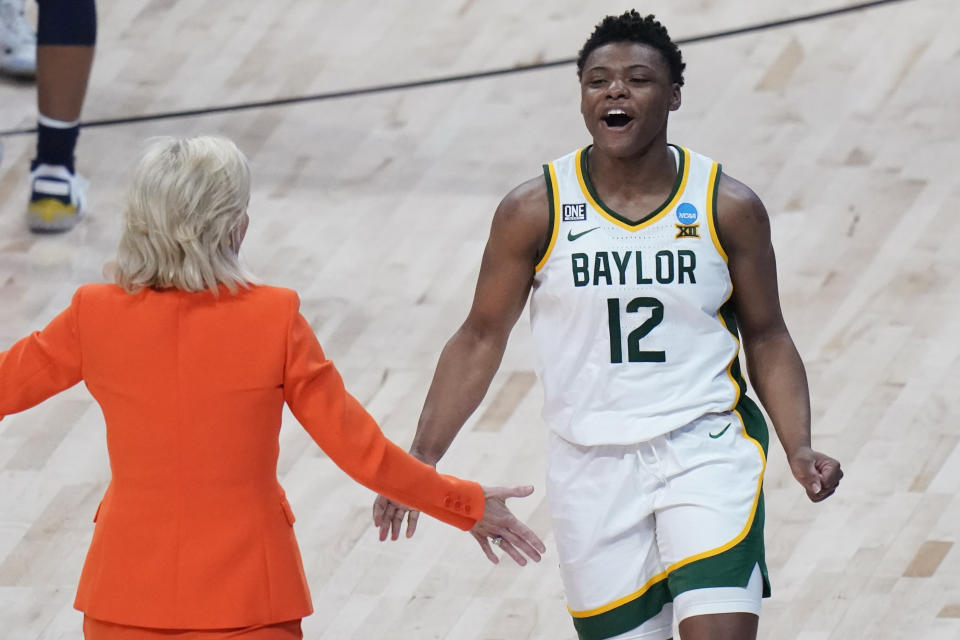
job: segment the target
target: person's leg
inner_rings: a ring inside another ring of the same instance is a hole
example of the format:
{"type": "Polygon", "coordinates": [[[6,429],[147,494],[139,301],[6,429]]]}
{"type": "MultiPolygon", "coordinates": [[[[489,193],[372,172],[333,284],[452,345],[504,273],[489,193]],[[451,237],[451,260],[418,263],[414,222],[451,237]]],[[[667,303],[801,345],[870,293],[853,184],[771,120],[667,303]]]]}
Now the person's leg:
{"type": "Polygon", "coordinates": [[[756,636],[764,584],[760,569],[757,564],[746,587],[718,587],[689,590],[676,595],[674,601],[676,616],[680,621],[679,626],[681,640],[754,640],[756,636]]]}
{"type": "Polygon", "coordinates": [[[79,120],[86,93],[88,80],[94,58],[95,46],[86,46],[41,44],[37,51],[38,110],[41,115],[47,118],[68,122],[73,122],[79,120]]]}
{"type": "Polygon", "coordinates": [[[578,446],[551,435],[549,444],[547,489],[561,575],[574,625],[581,640],[665,640],[672,635],[673,613],[662,564],[655,544],[652,508],[658,481],[646,471],[635,446],[578,446]]]}
{"type": "Polygon", "coordinates": [[[695,616],[682,620],[679,624],[680,640],[755,640],[758,626],[758,616],[746,613],[726,613],[695,616]]]}
{"type": "Polygon", "coordinates": [[[712,414],[670,434],[667,444],[658,453],[663,462],[667,485],[656,510],[658,546],[669,575],[668,581],[682,640],[751,640],[755,638],[762,597],[769,594],[764,562],[762,480],[765,463],[766,431],[761,414],[744,405],[736,413],[712,414]]]}
{"type": "MultiPolygon", "coordinates": [[[[673,616],[673,608],[671,604],[666,604],[659,614],[643,623],[639,626],[617,635],[609,637],[605,637],[604,640],[672,640],[673,616]]],[[[586,640],[587,637],[581,635],[581,640],[586,640]]]]}
{"type": "Polygon", "coordinates": [[[96,35],[96,13],[94,0],[39,0],[37,67],[38,125],[37,153],[31,167],[32,190],[28,213],[29,226],[36,231],[62,231],[72,228],[83,214],[85,202],[85,183],[76,175],[74,154],[79,133],[79,122],[93,60],[96,35]]]}
{"type": "Polygon", "coordinates": [[[36,34],[26,19],[24,11],[25,0],[0,0],[0,72],[14,76],[28,78],[33,77],[36,71],[36,34]]]}

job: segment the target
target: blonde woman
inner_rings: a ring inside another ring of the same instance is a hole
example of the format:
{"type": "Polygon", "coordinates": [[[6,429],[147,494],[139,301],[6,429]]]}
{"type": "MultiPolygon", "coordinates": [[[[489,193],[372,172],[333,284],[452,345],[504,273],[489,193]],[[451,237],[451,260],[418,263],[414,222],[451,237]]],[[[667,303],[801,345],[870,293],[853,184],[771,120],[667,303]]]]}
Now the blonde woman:
{"type": "Polygon", "coordinates": [[[255,284],[236,257],[248,223],[249,169],[243,154],[228,140],[210,137],[152,142],[140,161],[125,213],[125,228],[112,270],[115,284],[80,286],[69,307],[41,331],[24,338],[0,356],[0,417],[28,408],[82,380],[104,410],[112,478],[96,514],[94,536],[82,571],[75,606],[85,612],[84,632],[86,640],[171,638],[270,640],[301,638],[300,619],[313,611],[293,528],[294,517],[276,476],[281,409],[285,404],[334,462],[361,484],[480,537],[495,539],[522,565],[526,556],[539,561],[544,544],[506,509],[505,498],[529,495],[531,487],[489,488],[438,473],[387,441],[366,411],[350,396],[299,310],[294,291],[255,284]]]}

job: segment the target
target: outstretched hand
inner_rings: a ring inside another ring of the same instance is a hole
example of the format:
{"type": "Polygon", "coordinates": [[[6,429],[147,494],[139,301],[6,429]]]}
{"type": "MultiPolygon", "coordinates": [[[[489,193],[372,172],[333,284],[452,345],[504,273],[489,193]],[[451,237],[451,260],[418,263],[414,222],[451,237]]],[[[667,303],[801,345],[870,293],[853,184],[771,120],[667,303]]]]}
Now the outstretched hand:
{"type": "Polygon", "coordinates": [[[824,500],[834,493],[843,475],[840,464],[837,460],[819,452],[813,450],[809,447],[803,447],[794,453],[789,462],[793,475],[804,488],[810,500],[816,503],[824,500]]]}
{"type": "MultiPolygon", "coordinates": [[[[522,567],[527,561],[524,554],[538,563],[546,549],[544,544],[534,532],[516,518],[505,504],[508,498],[530,496],[534,489],[530,486],[506,488],[484,486],[485,505],[483,517],[470,531],[489,560],[496,564],[500,560],[490,545],[495,544],[522,567]]],[[[415,533],[420,512],[392,501],[379,495],[373,504],[373,517],[375,526],[379,527],[379,539],[384,542],[388,536],[393,540],[397,540],[403,527],[403,519],[407,518],[406,537],[410,539],[415,533]]]]}
{"type": "Polygon", "coordinates": [[[534,532],[516,518],[505,504],[507,498],[530,496],[534,490],[532,486],[514,487],[484,487],[485,505],[483,517],[470,531],[489,560],[495,564],[500,560],[490,545],[495,544],[520,566],[524,566],[527,562],[524,554],[538,563],[546,549],[545,545],[534,532]]]}
{"type": "Polygon", "coordinates": [[[379,494],[373,505],[373,518],[375,526],[379,527],[379,541],[385,541],[389,534],[392,540],[398,540],[405,515],[407,519],[406,537],[410,539],[415,533],[420,512],[390,500],[379,494]]]}

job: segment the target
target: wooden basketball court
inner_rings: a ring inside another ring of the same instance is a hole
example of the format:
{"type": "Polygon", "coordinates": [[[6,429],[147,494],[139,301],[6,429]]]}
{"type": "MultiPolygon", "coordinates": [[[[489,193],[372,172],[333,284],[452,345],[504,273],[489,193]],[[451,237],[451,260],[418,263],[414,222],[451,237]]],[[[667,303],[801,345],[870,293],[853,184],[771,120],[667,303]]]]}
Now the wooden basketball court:
{"type": "MultiPolygon", "coordinates": [[[[775,595],[764,603],[759,638],[781,640],[960,639],[960,443],[960,285],[954,276],[960,267],[960,38],[960,5],[952,0],[913,0],[852,13],[685,45],[684,106],[672,116],[671,140],[720,160],[728,173],[754,187],[771,213],[785,315],[807,366],[814,398],[814,446],[842,460],[846,476],[837,494],[822,505],[809,504],[772,437],[766,483],[768,559],[775,595]]],[[[33,136],[7,136],[0,176],[0,350],[53,318],[81,283],[97,280],[118,239],[123,198],[138,149],[150,135],[229,135],[250,156],[255,176],[245,260],[267,282],[300,290],[305,314],[353,391],[402,447],[409,444],[439,350],[467,313],[492,211],[510,187],[539,174],[541,164],[589,142],[580,114],[575,68],[566,65],[481,79],[283,106],[89,128],[79,137],[78,168],[91,182],[89,219],[66,236],[31,236],[23,223],[33,136]]],[[[572,58],[601,16],[625,9],[620,3],[492,1],[420,2],[101,0],[99,45],[84,120],[98,120],[331,92],[572,58]]],[[[545,429],[527,317],[520,321],[488,398],[454,444],[440,469],[491,484],[534,484],[538,492],[512,506],[546,540],[549,551],[539,566],[490,565],[470,536],[425,518],[414,540],[380,544],[369,519],[373,494],[352,482],[329,462],[288,414],[283,433],[279,473],[298,518],[296,526],[317,613],[304,621],[305,638],[328,640],[572,640],[575,636],[563,599],[543,489],[545,429]]],[[[79,639],[82,615],[70,608],[96,506],[110,476],[101,413],[79,386],[37,408],[0,421],[0,635],[9,640],[79,639]]],[[[849,0],[722,2],[717,0],[652,0],[638,9],[657,14],[678,39],[855,4],[849,0]]],[[[35,126],[35,87],[2,79],[0,83],[0,131],[35,126]]]]}

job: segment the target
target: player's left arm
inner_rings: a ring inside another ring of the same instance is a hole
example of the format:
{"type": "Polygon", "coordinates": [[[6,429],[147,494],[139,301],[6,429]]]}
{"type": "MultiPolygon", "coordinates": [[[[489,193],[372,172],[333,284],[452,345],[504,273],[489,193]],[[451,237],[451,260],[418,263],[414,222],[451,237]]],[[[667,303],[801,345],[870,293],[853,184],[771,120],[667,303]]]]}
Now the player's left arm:
{"type": "Polygon", "coordinates": [[[721,242],[728,256],[728,265],[733,285],[733,297],[750,379],[772,422],[785,451],[793,474],[815,503],[833,494],[843,474],[838,461],[811,448],[809,391],[804,366],[784,321],[780,305],[776,273],[776,262],[771,240],[769,217],[762,202],[752,190],[735,179],[723,175],[718,189],[717,218],[721,242]]]}

